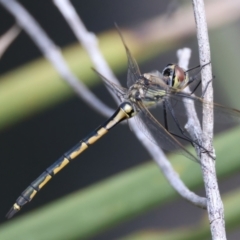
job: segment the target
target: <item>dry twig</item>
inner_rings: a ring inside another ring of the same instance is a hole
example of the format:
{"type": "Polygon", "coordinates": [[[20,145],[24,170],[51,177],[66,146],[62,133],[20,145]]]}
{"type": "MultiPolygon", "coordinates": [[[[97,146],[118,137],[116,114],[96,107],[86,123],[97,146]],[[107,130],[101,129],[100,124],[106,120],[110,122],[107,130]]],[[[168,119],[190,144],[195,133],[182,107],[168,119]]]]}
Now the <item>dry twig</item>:
{"type": "MultiPolygon", "coordinates": [[[[70,0],[54,0],[54,2],[58,7],[61,12],[66,19],[71,28],[74,32],[79,41],[84,47],[88,52],[90,57],[96,68],[102,75],[106,77],[111,81],[115,83],[120,84],[115,77],[116,76],[112,77],[113,74],[111,70],[104,59],[98,47],[97,48],[96,40],[95,36],[87,31],[79,16],[78,17],[75,10],[69,1],[70,0]],[[90,36],[91,41],[88,40],[90,36]],[[91,40],[95,39],[94,41],[91,40]]],[[[152,157],[154,159],[169,182],[174,188],[181,196],[195,205],[206,208],[206,199],[198,196],[187,188],[181,180],[178,175],[174,170],[161,149],[157,146],[148,140],[143,132],[139,130],[135,123],[135,119],[130,119],[129,123],[132,130],[139,140],[143,145],[152,157]]],[[[148,128],[142,121],[141,126],[142,124],[146,130],[148,128]]]]}
{"type": "Polygon", "coordinates": [[[111,109],[103,103],[90,91],[88,89],[70,70],[61,53],[61,51],[47,35],[41,27],[25,8],[21,4],[14,0],[0,0],[0,2],[16,19],[17,24],[31,37],[34,42],[42,52],[46,59],[48,59],[55,68],[62,78],[69,85],[70,85],[77,95],[83,99],[86,103],[92,107],[98,112],[103,115],[108,116],[112,114],[113,110],[111,109]]]}
{"type": "Polygon", "coordinates": [[[20,29],[18,26],[15,25],[13,26],[5,33],[0,37],[0,59],[9,46],[16,38],[19,34],[21,30],[20,29]]]}
{"type": "MultiPolygon", "coordinates": [[[[226,239],[225,227],[224,214],[224,210],[218,186],[215,168],[215,161],[206,153],[201,153],[201,162],[204,167],[202,169],[204,182],[206,193],[208,214],[210,223],[212,238],[213,240],[219,239],[223,240],[226,239]]],[[[204,4],[203,0],[193,0],[194,13],[197,31],[197,35],[199,50],[200,63],[202,66],[207,63],[211,62],[210,55],[210,48],[208,36],[207,26],[205,13],[204,4]]],[[[213,109],[209,107],[203,106],[203,117],[202,124],[203,129],[202,144],[204,148],[210,150],[210,152],[215,152],[212,145],[213,133],[213,109]]],[[[213,91],[212,84],[208,82],[212,79],[211,64],[207,64],[201,71],[202,87],[202,92],[204,92],[207,86],[207,90],[204,96],[205,100],[209,102],[213,102],[213,91]]]]}

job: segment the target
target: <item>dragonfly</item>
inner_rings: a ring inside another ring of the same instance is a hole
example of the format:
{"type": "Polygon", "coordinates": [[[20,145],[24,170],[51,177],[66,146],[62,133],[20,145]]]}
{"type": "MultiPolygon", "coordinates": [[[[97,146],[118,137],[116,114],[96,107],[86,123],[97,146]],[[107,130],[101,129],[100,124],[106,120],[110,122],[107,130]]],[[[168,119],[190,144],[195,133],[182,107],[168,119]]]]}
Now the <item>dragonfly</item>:
{"type": "MultiPolygon", "coordinates": [[[[155,74],[149,73],[141,74],[136,61],[132,56],[123,38],[120,33],[126,53],[128,61],[127,88],[116,85],[94,70],[102,79],[109,88],[117,95],[121,102],[112,116],[88,135],[80,141],[71,149],[65,153],[55,162],[49,167],[23,191],[5,217],[9,219],[21,210],[24,205],[30,202],[43,187],[59,172],[89,147],[97,141],[117,125],[123,121],[131,118],[135,119],[140,128],[139,120],[143,121],[151,132],[154,137],[148,136],[148,132],[143,129],[148,138],[163,149],[169,151],[177,150],[188,158],[196,162],[200,163],[199,158],[187,150],[177,138],[178,137],[182,138],[187,141],[196,143],[199,147],[206,151],[200,144],[184,134],[182,137],[173,135],[168,129],[166,118],[164,127],[152,114],[149,109],[162,103],[165,103],[165,110],[170,112],[175,119],[175,107],[177,102],[189,99],[193,101],[198,106],[203,107],[203,105],[214,108],[219,114],[224,116],[230,114],[235,118],[240,119],[240,111],[228,108],[218,104],[205,102],[202,98],[192,96],[191,94],[183,93],[184,88],[193,82],[188,76],[187,72],[178,66],[173,64],[168,65],[164,70],[162,74],[155,74]]],[[[183,132],[176,118],[176,120],[181,132],[183,132]]]]}

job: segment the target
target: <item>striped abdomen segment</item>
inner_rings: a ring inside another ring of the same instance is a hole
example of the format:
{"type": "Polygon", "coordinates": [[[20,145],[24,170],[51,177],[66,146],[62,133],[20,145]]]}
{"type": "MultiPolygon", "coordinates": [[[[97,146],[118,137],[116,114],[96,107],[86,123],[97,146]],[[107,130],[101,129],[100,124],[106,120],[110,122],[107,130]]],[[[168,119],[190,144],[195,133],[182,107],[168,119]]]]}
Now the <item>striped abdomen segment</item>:
{"type": "Polygon", "coordinates": [[[93,144],[104,135],[112,128],[117,124],[126,119],[132,117],[135,113],[133,108],[130,103],[124,102],[119,107],[115,113],[103,124],[101,125],[81,141],[77,144],[70,150],[63,155],[54,163],[49,167],[35,180],[24,190],[18,198],[13,206],[5,217],[10,218],[17,212],[27,203],[31,201],[34,197],[50,180],[54,176],[61,170],[69,163],[78,156],[84,151],[92,144],[93,144]]]}

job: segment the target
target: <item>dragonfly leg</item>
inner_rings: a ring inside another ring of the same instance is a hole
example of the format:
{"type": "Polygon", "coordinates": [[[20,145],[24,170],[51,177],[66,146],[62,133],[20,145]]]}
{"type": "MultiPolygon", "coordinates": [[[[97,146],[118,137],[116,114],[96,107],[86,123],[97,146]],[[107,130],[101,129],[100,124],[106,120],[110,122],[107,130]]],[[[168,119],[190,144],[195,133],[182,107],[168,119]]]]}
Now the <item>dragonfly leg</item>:
{"type": "Polygon", "coordinates": [[[203,98],[205,94],[210,83],[212,82],[215,77],[214,75],[213,78],[213,79],[209,80],[204,90],[203,91],[201,98],[203,98]]]}
{"type": "MultiPolygon", "coordinates": [[[[198,83],[192,91],[191,91],[190,95],[194,94],[196,90],[197,90],[201,83],[201,81],[200,79],[198,83]]],[[[195,81],[193,78],[192,82],[195,81]]],[[[190,80],[189,83],[191,83],[190,80]]]]}
{"type": "Polygon", "coordinates": [[[165,129],[169,132],[167,118],[167,114],[165,100],[163,103],[163,111],[164,121],[164,125],[165,129]]]}
{"type": "MultiPolygon", "coordinates": [[[[173,134],[173,135],[185,140],[189,142],[191,142],[192,145],[195,144],[200,148],[204,150],[204,152],[210,152],[206,149],[200,144],[196,141],[192,139],[187,135],[186,134],[185,130],[182,129],[178,120],[169,102],[167,101],[169,100],[165,100],[164,102],[165,106],[165,110],[167,107],[170,112],[174,121],[175,122],[177,127],[181,133],[184,137],[180,136],[176,135],[178,134],[173,134]]],[[[171,131],[170,133],[172,134],[171,131]]]]}
{"type": "MultiPolygon", "coordinates": [[[[212,62],[209,62],[207,63],[202,66],[199,65],[190,69],[189,69],[185,72],[188,72],[196,68],[200,67],[200,69],[198,73],[195,75],[198,75],[205,66],[211,63],[212,62]]],[[[195,87],[190,94],[191,95],[195,92],[200,85],[201,83],[201,78],[198,83],[195,87]]],[[[192,82],[196,81],[195,77],[191,77],[188,82],[186,86],[189,86],[192,82]]],[[[205,94],[205,92],[207,88],[206,86],[206,88],[204,91],[205,94]]],[[[205,95],[203,94],[202,94],[203,97],[205,95]]],[[[207,85],[208,87],[209,82],[207,85]]]]}
{"type": "Polygon", "coordinates": [[[192,139],[191,139],[187,136],[184,135],[184,130],[182,129],[181,128],[177,120],[176,123],[179,129],[184,136],[184,137],[174,133],[170,131],[168,127],[167,117],[166,104],[164,100],[163,104],[163,108],[164,122],[164,126],[167,131],[174,136],[178,137],[179,138],[189,142],[189,144],[190,142],[192,146],[194,146],[193,143],[192,139]]]}

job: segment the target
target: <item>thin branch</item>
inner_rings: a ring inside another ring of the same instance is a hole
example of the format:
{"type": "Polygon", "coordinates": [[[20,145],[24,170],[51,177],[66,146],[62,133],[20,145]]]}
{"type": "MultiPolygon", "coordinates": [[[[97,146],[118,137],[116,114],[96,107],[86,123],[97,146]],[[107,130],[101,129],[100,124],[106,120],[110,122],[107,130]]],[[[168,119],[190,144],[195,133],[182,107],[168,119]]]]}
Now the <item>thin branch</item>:
{"type": "Polygon", "coordinates": [[[0,37],[0,59],[4,53],[13,41],[14,41],[21,31],[21,29],[16,25],[13,26],[5,33],[0,37]]]}
{"type": "MultiPolygon", "coordinates": [[[[120,84],[118,80],[115,76],[112,71],[109,67],[104,58],[98,49],[98,40],[95,34],[88,31],[82,22],[81,18],[80,17],[77,13],[75,9],[69,0],[53,0],[54,3],[65,18],[78,40],[86,50],[94,65],[94,66],[98,72],[103,73],[106,78],[111,80],[111,82],[112,82],[119,85],[120,84]]],[[[120,102],[119,101],[115,94],[112,92],[110,92],[113,97],[118,104],[120,102]]]]}
{"type": "MultiPolygon", "coordinates": [[[[188,132],[192,139],[197,140],[201,145],[202,141],[202,131],[200,123],[197,114],[194,103],[192,100],[186,98],[183,103],[185,107],[186,113],[188,117],[188,120],[185,126],[185,128],[188,132]]],[[[190,54],[191,56],[191,50],[188,48],[184,48],[177,51],[177,56],[179,59],[178,65],[182,68],[184,69],[188,69],[190,54]]],[[[194,144],[195,148],[196,151],[199,158],[201,157],[201,150],[198,145],[194,144]]],[[[191,92],[189,86],[187,86],[184,90],[184,92],[189,93],[191,92]]]]}
{"type": "MultiPolygon", "coordinates": [[[[149,141],[146,137],[139,129],[134,121],[134,119],[130,119],[130,126],[133,131],[138,139],[149,153],[153,159],[157,164],[160,168],[162,172],[170,184],[178,193],[180,195],[185,199],[195,205],[204,209],[206,209],[207,204],[206,199],[206,198],[198,196],[194,192],[190,191],[182,181],[179,176],[175,171],[163,152],[158,146],[149,141]]],[[[144,125],[144,122],[140,124],[144,125]]],[[[147,129],[147,127],[144,128],[147,129]]]]}
{"type": "MultiPolygon", "coordinates": [[[[188,117],[187,118],[188,120],[185,126],[185,128],[188,132],[190,135],[192,139],[198,139],[198,140],[202,138],[202,132],[200,123],[197,114],[195,107],[194,102],[189,99],[185,99],[183,103],[185,107],[186,113],[188,117]]],[[[177,52],[178,64],[181,68],[186,69],[188,69],[189,62],[191,55],[191,49],[187,48],[182,48],[184,49],[179,49],[177,52]]],[[[200,150],[199,146],[195,144],[195,148],[199,157],[200,157],[200,150]]],[[[184,92],[189,93],[191,92],[189,86],[187,86],[184,90],[184,92]]],[[[207,206],[207,201],[205,197],[205,209],[207,206]]]]}
{"type": "MultiPolygon", "coordinates": [[[[98,44],[98,40],[95,34],[88,31],[85,26],[80,17],[77,13],[75,9],[69,0],[53,0],[54,4],[56,5],[63,16],[68,23],[70,27],[74,33],[79,42],[87,52],[93,64],[97,71],[112,82],[118,85],[120,85],[120,83],[113,73],[109,66],[108,65],[99,49],[98,44]]],[[[121,103],[115,93],[107,88],[117,104],[121,103]]]]}
{"type": "MultiPolygon", "coordinates": [[[[202,165],[207,166],[202,169],[204,182],[205,186],[207,201],[208,215],[210,223],[211,229],[212,239],[219,239],[223,240],[226,239],[225,227],[224,214],[224,210],[223,205],[219,191],[218,186],[215,168],[215,161],[206,153],[201,153],[201,159],[202,165]]],[[[198,40],[199,52],[200,64],[203,65],[210,62],[210,48],[207,27],[204,5],[203,0],[193,0],[193,4],[195,20],[197,29],[197,36],[198,40]]],[[[213,109],[205,106],[203,108],[203,131],[202,144],[204,148],[210,150],[210,152],[214,152],[212,144],[213,134],[213,109]]],[[[202,92],[208,86],[207,90],[204,96],[206,101],[211,102],[213,101],[213,91],[212,84],[208,82],[212,79],[212,75],[211,64],[207,64],[201,71],[202,85],[202,92]]]]}
{"type": "Polygon", "coordinates": [[[42,52],[45,57],[50,61],[57,71],[61,76],[83,100],[98,112],[103,115],[110,116],[114,111],[108,107],[103,103],[91,92],[88,89],[70,70],[61,53],[61,51],[47,35],[44,31],[36,21],[24,8],[21,4],[14,0],[0,0],[0,3],[15,17],[18,24],[20,26],[27,32],[34,42],[39,48],[42,52]]]}

